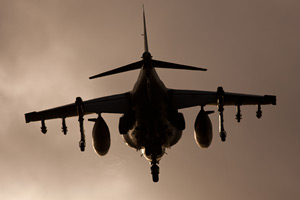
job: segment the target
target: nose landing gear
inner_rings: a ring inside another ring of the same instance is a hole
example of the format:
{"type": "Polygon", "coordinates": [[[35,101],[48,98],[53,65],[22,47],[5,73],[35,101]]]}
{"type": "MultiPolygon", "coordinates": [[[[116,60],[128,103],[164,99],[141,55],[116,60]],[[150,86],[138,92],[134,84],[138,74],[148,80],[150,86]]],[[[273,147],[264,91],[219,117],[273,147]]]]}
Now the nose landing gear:
{"type": "Polygon", "coordinates": [[[155,158],[151,163],[152,167],[151,165],[151,170],[152,178],[153,182],[158,182],[159,180],[159,165],[158,167],[157,162],[155,158]]]}
{"type": "Polygon", "coordinates": [[[158,162],[159,164],[158,155],[162,155],[162,151],[161,147],[156,149],[152,147],[153,148],[148,148],[150,147],[146,148],[145,149],[145,155],[148,156],[149,156],[148,159],[150,161],[151,167],[150,166],[152,177],[153,182],[158,182],[159,180],[159,169],[158,162]],[[158,151],[160,154],[157,153],[158,151]],[[154,151],[155,153],[153,153],[154,151]]]}
{"type": "Polygon", "coordinates": [[[149,161],[151,165],[150,169],[151,169],[152,178],[153,182],[158,182],[159,180],[159,166],[158,166],[160,158],[161,158],[164,153],[164,149],[159,141],[158,143],[156,139],[155,141],[152,141],[152,142],[145,145],[144,154],[145,158],[149,161]]]}

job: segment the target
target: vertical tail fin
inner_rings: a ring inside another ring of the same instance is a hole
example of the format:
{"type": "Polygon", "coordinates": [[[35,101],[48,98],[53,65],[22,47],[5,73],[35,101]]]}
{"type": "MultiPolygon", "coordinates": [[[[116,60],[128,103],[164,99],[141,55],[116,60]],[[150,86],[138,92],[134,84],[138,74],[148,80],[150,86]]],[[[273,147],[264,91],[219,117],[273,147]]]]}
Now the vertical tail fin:
{"type": "Polygon", "coordinates": [[[149,52],[148,45],[147,37],[146,24],[145,15],[144,4],[143,6],[143,16],[144,30],[144,35],[143,33],[144,37],[144,44],[145,52],[149,52]]]}
{"type": "Polygon", "coordinates": [[[143,16],[144,32],[143,37],[144,35],[144,47],[145,51],[142,56],[143,60],[139,61],[111,70],[93,76],[89,78],[91,79],[116,74],[133,70],[143,68],[141,67],[145,66],[145,61],[147,61],[151,60],[153,64],[149,64],[149,62],[147,66],[151,67],[175,69],[195,70],[202,71],[206,71],[206,69],[195,67],[183,65],[172,63],[157,60],[153,60],[148,48],[148,44],[146,26],[145,13],[144,4],[143,6],[143,16]]]}

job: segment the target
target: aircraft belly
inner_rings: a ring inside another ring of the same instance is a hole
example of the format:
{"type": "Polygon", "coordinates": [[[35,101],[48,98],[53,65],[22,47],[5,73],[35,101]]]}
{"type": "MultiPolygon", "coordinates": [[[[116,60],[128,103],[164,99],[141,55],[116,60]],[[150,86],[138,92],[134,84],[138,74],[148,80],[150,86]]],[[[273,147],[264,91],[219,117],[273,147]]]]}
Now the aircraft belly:
{"type": "Polygon", "coordinates": [[[123,135],[124,140],[129,146],[138,150],[145,149],[146,146],[159,146],[164,148],[168,148],[177,143],[181,137],[182,131],[177,128],[169,121],[168,117],[171,110],[168,97],[167,89],[157,75],[154,68],[142,68],[138,80],[133,89],[131,93],[131,109],[135,116],[136,121],[132,127],[127,133],[123,135]]]}
{"type": "Polygon", "coordinates": [[[163,120],[157,120],[155,124],[150,125],[149,122],[140,120],[135,123],[134,127],[130,130],[129,129],[128,133],[123,135],[123,137],[125,141],[129,146],[138,150],[144,149],[147,144],[157,144],[165,148],[169,148],[175,144],[179,141],[182,135],[182,131],[173,126],[167,119],[163,120]]]}

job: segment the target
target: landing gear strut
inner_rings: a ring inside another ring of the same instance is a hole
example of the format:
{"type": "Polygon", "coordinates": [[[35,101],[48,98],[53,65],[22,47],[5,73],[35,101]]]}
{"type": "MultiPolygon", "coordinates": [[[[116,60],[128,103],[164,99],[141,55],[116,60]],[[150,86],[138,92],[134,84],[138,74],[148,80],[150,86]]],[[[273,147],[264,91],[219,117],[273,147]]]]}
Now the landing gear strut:
{"type": "Polygon", "coordinates": [[[83,106],[83,102],[81,98],[79,97],[77,97],[76,100],[75,104],[76,104],[78,114],[79,118],[78,120],[79,122],[80,127],[81,139],[79,143],[80,150],[83,152],[84,151],[85,151],[86,142],[85,141],[84,127],[83,124],[84,119],[83,114],[84,116],[83,106]]]}
{"type": "Polygon", "coordinates": [[[222,143],[223,142],[227,141],[226,140],[226,136],[227,136],[226,132],[224,128],[224,118],[223,114],[224,110],[224,91],[222,87],[218,87],[217,92],[217,96],[219,116],[219,130],[222,143]]]}
{"type": "Polygon", "coordinates": [[[41,123],[42,127],[41,125],[41,132],[44,134],[48,133],[47,132],[47,128],[45,124],[45,120],[42,120],[41,123]]]}

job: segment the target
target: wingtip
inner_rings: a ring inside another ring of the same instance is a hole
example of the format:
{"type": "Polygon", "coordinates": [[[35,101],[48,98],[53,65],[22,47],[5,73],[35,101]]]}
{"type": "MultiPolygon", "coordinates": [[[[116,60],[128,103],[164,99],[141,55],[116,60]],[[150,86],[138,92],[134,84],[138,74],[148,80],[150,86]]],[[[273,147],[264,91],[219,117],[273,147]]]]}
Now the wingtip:
{"type": "Polygon", "coordinates": [[[273,97],[272,105],[276,105],[277,103],[277,98],[278,97],[274,96],[273,97]]]}
{"type": "Polygon", "coordinates": [[[277,97],[273,95],[265,95],[265,98],[269,100],[268,101],[273,105],[276,105],[277,103],[277,97]]]}
{"type": "Polygon", "coordinates": [[[36,113],[36,111],[28,113],[25,114],[25,121],[26,123],[30,123],[31,122],[33,117],[36,113]]]}

